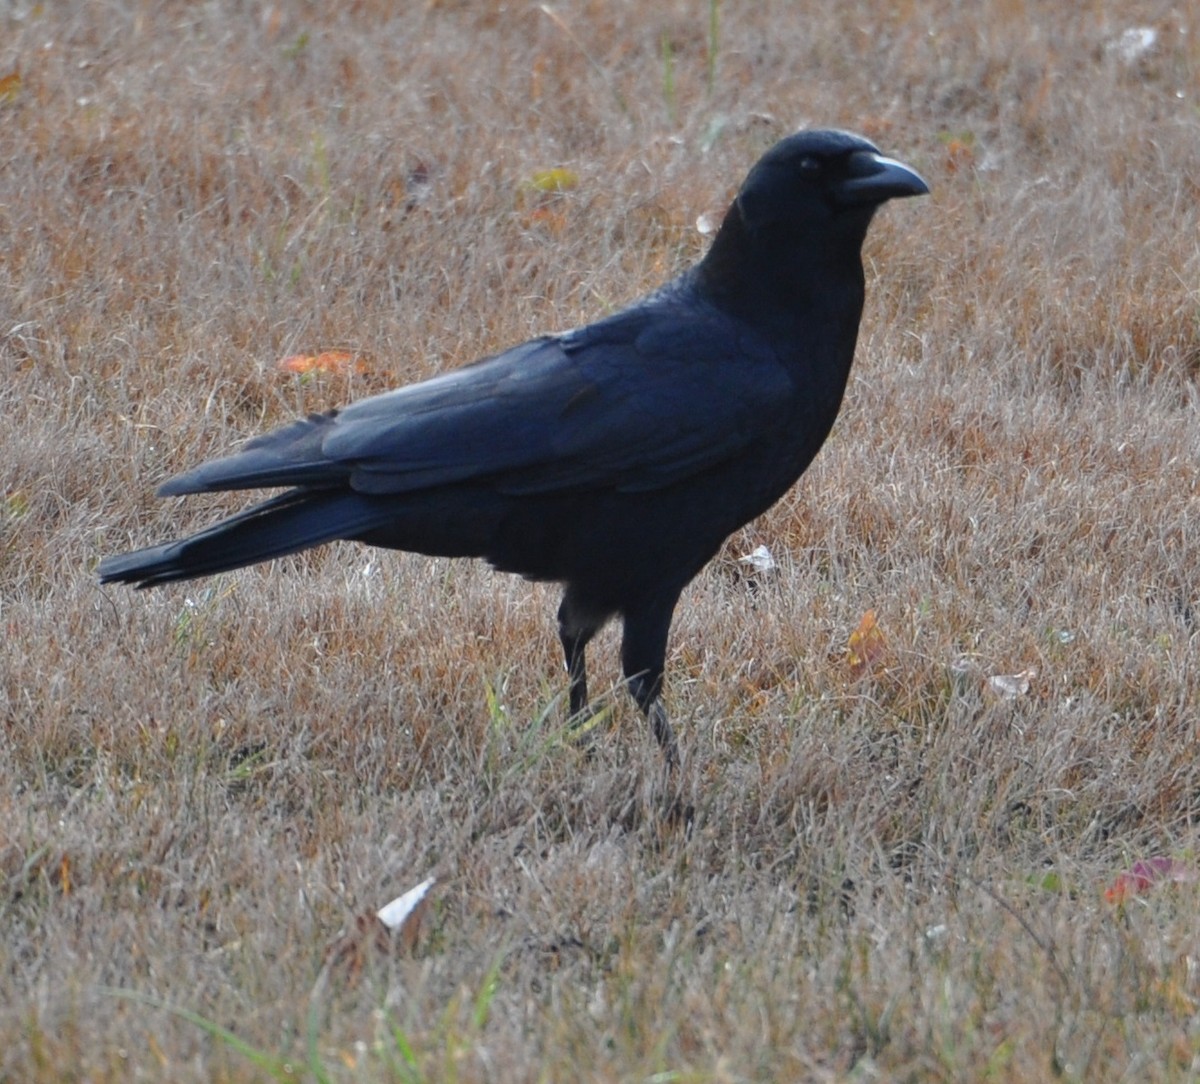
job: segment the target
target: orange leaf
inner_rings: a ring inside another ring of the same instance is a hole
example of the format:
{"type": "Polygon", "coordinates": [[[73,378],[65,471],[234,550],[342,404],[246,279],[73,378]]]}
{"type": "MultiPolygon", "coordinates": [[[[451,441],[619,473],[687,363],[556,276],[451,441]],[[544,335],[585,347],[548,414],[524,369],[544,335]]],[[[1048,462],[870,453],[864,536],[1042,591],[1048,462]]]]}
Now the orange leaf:
{"type": "Polygon", "coordinates": [[[1146,893],[1160,883],[1188,883],[1197,880],[1197,871],[1179,861],[1163,856],[1157,856],[1147,859],[1136,861],[1130,869],[1118,875],[1104,893],[1106,901],[1113,904],[1123,904],[1129,897],[1146,893]]]}
{"type": "Polygon", "coordinates": [[[14,70],[6,76],[0,77],[0,103],[10,103],[16,100],[21,89],[22,82],[19,70],[14,70]]]}
{"type": "Polygon", "coordinates": [[[367,363],[350,352],[336,350],[323,352],[317,356],[305,355],[292,355],[284,358],[277,362],[277,369],[284,372],[307,374],[315,372],[337,375],[344,375],[349,373],[364,374],[370,371],[367,363]]]}
{"type": "Polygon", "coordinates": [[[849,637],[847,658],[852,678],[857,679],[879,664],[887,654],[887,640],[878,625],[875,611],[871,609],[864,614],[857,628],[849,637]]]}
{"type": "Polygon", "coordinates": [[[946,142],[947,167],[951,173],[973,165],[975,158],[975,150],[970,143],[961,139],[955,138],[946,142]]]}

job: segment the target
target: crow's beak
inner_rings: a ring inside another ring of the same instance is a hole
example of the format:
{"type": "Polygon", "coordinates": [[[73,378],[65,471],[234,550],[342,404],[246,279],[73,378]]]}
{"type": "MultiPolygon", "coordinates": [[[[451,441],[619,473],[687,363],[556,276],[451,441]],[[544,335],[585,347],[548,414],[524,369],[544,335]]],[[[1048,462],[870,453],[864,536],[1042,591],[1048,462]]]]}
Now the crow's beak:
{"type": "Polygon", "coordinates": [[[931,190],[923,178],[907,165],[873,151],[861,150],[849,155],[847,176],[834,189],[835,198],[842,206],[851,206],[882,203],[890,199],[927,194],[931,190]]]}

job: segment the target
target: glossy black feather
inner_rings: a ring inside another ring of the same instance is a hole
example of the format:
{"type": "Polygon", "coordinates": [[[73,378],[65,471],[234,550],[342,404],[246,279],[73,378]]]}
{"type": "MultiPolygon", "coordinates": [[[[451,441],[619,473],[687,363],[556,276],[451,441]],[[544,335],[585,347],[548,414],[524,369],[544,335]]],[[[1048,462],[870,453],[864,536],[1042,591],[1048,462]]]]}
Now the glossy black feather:
{"type": "Polygon", "coordinates": [[[918,175],[847,132],[799,132],[773,147],[749,173],[705,259],[671,283],[613,316],[564,334],[541,337],[454,372],[297,422],[253,440],[234,455],[199,466],[161,486],[162,495],[289,486],[290,491],[192,537],[101,562],[101,579],[147,586],[235,568],[341,538],[426,553],[486,558],[498,568],[566,585],[558,626],[571,677],[571,710],[587,705],[583,651],[594,632],[613,614],[624,617],[623,666],[633,692],[672,761],[675,743],[659,699],[667,633],[678,594],[731,533],[777,500],[808,466],[833,425],[848,377],[863,305],[861,246],[874,210],[888,199],[927,192],[918,175]]]}

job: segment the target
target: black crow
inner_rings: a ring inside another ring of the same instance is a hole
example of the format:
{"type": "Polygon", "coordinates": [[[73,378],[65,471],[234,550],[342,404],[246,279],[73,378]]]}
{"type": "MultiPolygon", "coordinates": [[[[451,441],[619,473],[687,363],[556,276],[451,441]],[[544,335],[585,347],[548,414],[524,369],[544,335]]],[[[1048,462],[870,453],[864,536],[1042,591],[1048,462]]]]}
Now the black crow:
{"type": "Polygon", "coordinates": [[[498,569],[565,585],[557,624],[569,678],[569,708],[575,718],[587,710],[585,646],[611,617],[623,618],[622,668],[633,695],[671,766],[679,756],[661,696],[668,632],[680,593],[733,532],[772,506],[805,471],[831,429],[847,382],[865,297],[861,247],[875,209],[887,200],[927,193],[920,175],[854,134],[816,129],[789,136],[772,147],[749,172],[704,259],[672,281],[614,315],[577,329],[538,338],[448,374],[294,422],[164,483],[160,495],[286,486],[282,493],[189,538],[106,559],[98,566],[102,582],[131,582],[142,588],[238,568],[340,539],[427,554],[484,558],[498,569]]]}

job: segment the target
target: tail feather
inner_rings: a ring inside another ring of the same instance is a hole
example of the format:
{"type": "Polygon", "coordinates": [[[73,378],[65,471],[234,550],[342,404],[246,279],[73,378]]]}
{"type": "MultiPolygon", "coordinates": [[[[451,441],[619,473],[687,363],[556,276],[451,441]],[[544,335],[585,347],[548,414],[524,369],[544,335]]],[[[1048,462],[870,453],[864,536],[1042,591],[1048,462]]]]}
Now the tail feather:
{"type": "Polygon", "coordinates": [[[252,440],[235,454],[204,463],[170,479],[159,488],[158,495],[165,496],[247,489],[283,487],[332,487],[346,482],[350,474],[349,467],[325,457],[322,444],[337,414],[333,411],[323,414],[313,414],[252,440]]]}
{"type": "Polygon", "coordinates": [[[101,583],[117,582],[130,583],[142,588],[228,571],[308,549],[329,541],[354,537],[381,525],[388,513],[379,503],[354,492],[295,489],[251,508],[190,537],[103,560],[98,567],[101,583]]]}

